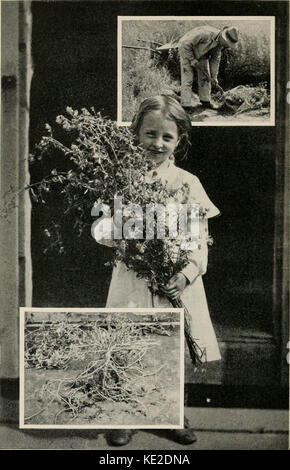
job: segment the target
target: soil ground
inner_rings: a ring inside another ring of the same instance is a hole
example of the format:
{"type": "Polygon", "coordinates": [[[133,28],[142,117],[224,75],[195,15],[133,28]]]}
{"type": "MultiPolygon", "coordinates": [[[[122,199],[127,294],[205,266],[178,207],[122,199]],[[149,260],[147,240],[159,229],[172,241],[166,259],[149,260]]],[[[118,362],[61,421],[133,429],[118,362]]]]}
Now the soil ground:
{"type": "MultiPolygon", "coordinates": [[[[270,118],[270,106],[264,107],[260,109],[255,109],[244,112],[243,113],[235,114],[228,113],[223,110],[219,110],[206,109],[202,107],[198,97],[195,93],[193,93],[192,104],[192,112],[189,113],[192,122],[225,122],[223,123],[236,122],[237,124],[240,122],[245,122],[254,123],[258,121],[261,122],[261,121],[266,123],[270,118]]],[[[221,106],[221,104],[213,99],[212,101],[219,106],[221,106]]]]}
{"type": "MultiPolygon", "coordinates": [[[[65,409],[62,403],[52,402],[44,411],[28,421],[24,424],[49,425],[55,424],[92,425],[100,426],[113,425],[152,425],[178,425],[180,421],[180,414],[183,410],[180,399],[180,385],[179,334],[179,327],[169,336],[163,336],[155,334],[150,334],[150,340],[156,340],[157,345],[144,356],[144,374],[151,374],[142,379],[143,396],[138,398],[144,406],[137,406],[129,403],[108,401],[98,401],[95,405],[84,408],[78,416],[72,421],[72,413],[60,411],[65,409]],[[158,374],[151,373],[157,371],[161,368],[158,374]],[[57,422],[54,421],[58,412],[57,422]],[[141,411],[146,409],[146,415],[141,411]]],[[[32,415],[46,406],[44,402],[38,398],[35,391],[40,389],[47,380],[69,377],[76,377],[86,365],[79,362],[71,363],[69,370],[51,370],[25,369],[25,418],[32,415]]]]}

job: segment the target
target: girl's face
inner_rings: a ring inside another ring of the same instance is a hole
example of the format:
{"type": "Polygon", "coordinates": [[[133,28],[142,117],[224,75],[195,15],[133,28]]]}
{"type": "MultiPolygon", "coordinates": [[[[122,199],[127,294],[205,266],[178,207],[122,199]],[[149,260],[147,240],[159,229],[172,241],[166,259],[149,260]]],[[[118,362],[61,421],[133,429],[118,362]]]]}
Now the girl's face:
{"type": "Polygon", "coordinates": [[[166,119],[161,111],[151,111],[144,116],[143,121],[138,133],[139,143],[145,150],[148,150],[148,158],[159,165],[171,156],[179,142],[178,129],[176,124],[174,121],[166,119]]]}

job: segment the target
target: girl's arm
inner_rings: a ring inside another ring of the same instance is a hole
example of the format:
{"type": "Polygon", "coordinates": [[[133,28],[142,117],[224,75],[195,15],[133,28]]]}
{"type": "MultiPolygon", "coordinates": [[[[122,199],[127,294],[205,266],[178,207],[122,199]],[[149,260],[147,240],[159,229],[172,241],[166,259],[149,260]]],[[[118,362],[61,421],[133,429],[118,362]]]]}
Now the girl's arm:
{"type": "Polygon", "coordinates": [[[219,209],[212,203],[204,189],[199,179],[195,176],[191,175],[188,181],[191,193],[189,199],[193,203],[199,202],[200,207],[206,210],[206,217],[199,219],[199,249],[192,250],[189,254],[190,263],[181,271],[187,279],[190,284],[200,275],[205,274],[207,270],[208,256],[208,241],[209,237],[208,228],[208,219],[216,216],[220,214],[219,209]]]}
{"type": "Polygon", "coordinates": [[[184,275],[190,284],[194,282],[197,277],[206,273],[207,269],[208,257],[208,219],[204,218],[199,221],[199,248],[189,252],[189,264],[181,271],[184,275]]]}
{"type": "Polygon", "coordinates": [[[207,219],[200,220],[200,227],[199,244],[200,248],[189,252],[189,256],[190,260],[189,264],[181,271],[172,277],[166,286],[160,286],[160,290],[167,296],[172,300],[177,299],[181,294],[188,284],[192,284],[198,276],[205,274],[207,268],[208,248],[208,224],[207,219]]]}

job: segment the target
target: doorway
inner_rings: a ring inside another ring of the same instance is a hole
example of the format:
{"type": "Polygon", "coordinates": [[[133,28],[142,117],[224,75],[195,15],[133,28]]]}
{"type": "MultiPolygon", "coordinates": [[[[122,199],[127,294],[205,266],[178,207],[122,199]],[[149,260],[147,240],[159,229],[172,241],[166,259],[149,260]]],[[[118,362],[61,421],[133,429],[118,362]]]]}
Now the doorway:
{"type": "MultiPolygon", "coordinates": [[[[217,333],[224,359],[219,363],[210,365],[207,376],[198,373],[192,374],[188,363],[187,376],[189,383],[223,385],[278,386],[280,378],[280,360],[281,348],[280,337],[275,333],[277,320],[273,313],[274,261],[277,181],[276,164],[280,150],[278,126],[272,127],[202,127],[193,129],[192,156],[179,164],[198,176],[210,197],[221,211],[221,216],[210,221],[210,229],[215,243],[210,250],[208,271],[204,279],[210,311],[217,333]]],[[[107,116],[116,120],[117,72],[117,16],[120,12],[114,2],[103,3],[95,2],[71,4],[69,10],[66,3],[55,4],[34,2],[32,7],[33,17],[32,52],[34,64],[34,73],[31,89],[30,147],[40,140],[46,122],[52,123],[57,115],[63,113],[66,107],[79,108],[93,106],[107,116]]],[[[86,241],[72,239],[68,226],[67,238],[69,242],[68,254],[57,258],[54,254],[43,255],[43,231],[53,214],[61,215],[61,201],[54,200],[49,208],[33,205],[32,214],[33,306],[103,307],[105,303],[111,272],[103,265],[111,255],[110,249],[98,246],[88,235],[86,241]]],[[[55,162],[51,161],[47,167],[41,166],[31,168],[32,181],[40,179],[55,162]]]]}

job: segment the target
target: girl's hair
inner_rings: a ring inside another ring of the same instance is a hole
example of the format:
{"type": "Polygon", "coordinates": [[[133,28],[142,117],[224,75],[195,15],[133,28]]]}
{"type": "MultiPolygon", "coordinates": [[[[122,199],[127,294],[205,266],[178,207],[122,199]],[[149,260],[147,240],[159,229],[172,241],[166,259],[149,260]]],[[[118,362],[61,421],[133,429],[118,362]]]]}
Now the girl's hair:
{"type": "Polygon", "coordinates": [[[148,113],[152,111],[161,111],[166,119],[171,120],[175,122],[177,126],[180,144],[182,140],[186,145],[187,148],[190,144],[189,137],[189,133],[191,129],[191,122],[189,117],[180,104],[176,99],[169,95],[165,95],[161,94],[163,95],[158,95],[145,99],[141,104],[137,113],[134,117],[132,122],[131,129],[137,138],[142,125],[144,117],[148,113]]]}

